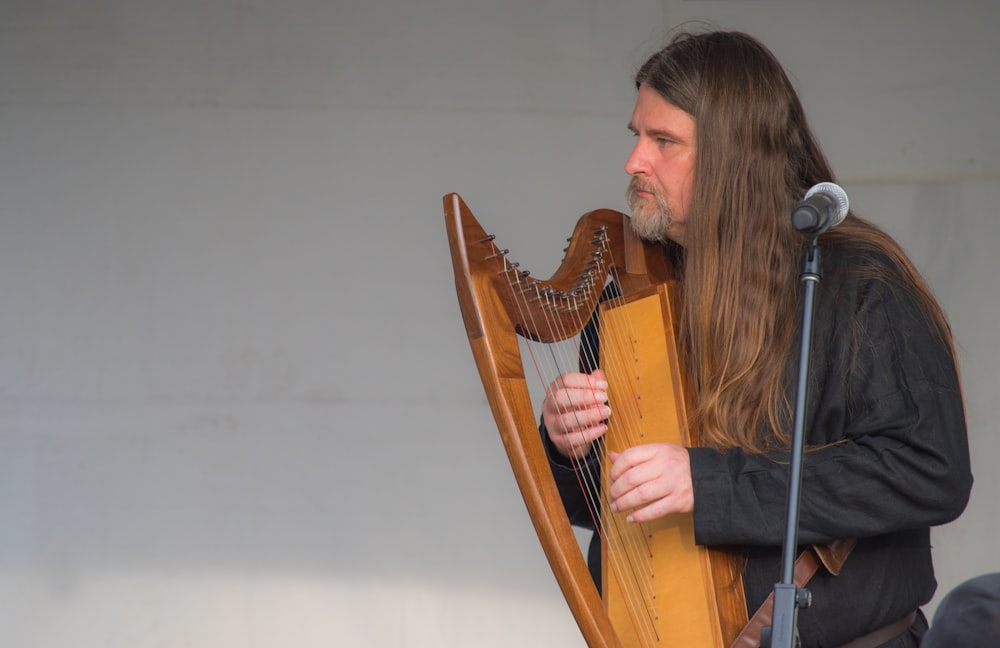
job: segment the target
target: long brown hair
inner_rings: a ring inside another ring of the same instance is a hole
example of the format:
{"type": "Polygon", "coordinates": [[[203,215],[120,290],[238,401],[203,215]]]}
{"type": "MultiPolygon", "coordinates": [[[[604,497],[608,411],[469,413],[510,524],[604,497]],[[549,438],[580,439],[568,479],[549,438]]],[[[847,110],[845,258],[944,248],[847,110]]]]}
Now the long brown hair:
{"type": "MultiPolygon", "coordinates": [[[[687,221],[685,248],[671,250],[681,260],[684,303],[681,330],[681,347],[695,402],[692,422],[703,445],[721,449],[737,446],[751,452],[763,452],[787,445],[792,407],[788,390],[788,359],[796,341],[802,292],[797,281],[806,239],[791,226],[789,215],[795,201],[816,183],[834,180],[834,175],[809,126],[795,89],[776,57],[758,41],[740,32],[683,33],[645,62],[635,77],[636,87],[645,84],[695,118],[697,155],[694,192],[687,221]]],[[[951,341],[945,318],[918,273],[896,242],[869,223],[851,214],[843,224],[825,235],[824,244],[851,242],[880,251],[896,268],[886,280],[911,288],[944,338],[951,341]]]]}

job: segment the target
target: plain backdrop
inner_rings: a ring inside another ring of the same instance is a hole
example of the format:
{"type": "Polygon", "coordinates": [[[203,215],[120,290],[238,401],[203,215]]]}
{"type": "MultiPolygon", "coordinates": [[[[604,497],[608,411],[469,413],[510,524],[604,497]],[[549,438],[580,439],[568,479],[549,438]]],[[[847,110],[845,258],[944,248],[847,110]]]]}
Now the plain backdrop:
{"type": "Polygon", "coordinates": [[[456,190],[524,267],[541,277],[552,273],[577,216],[597,207],[623,208],[634,70],[681,23],[695,19],[750,32],[771,46],[793,76],[813,125],[858,213],[888,228],[911,253],[950,315],[961,354],[976,482],[970,507],[957,522],[933,531],[940,597],[960,580],[1000,568],[997,554],[998,381],[1000,134],[997,124],[1000,4],[987,0],[693,1],[245,0],[3,0],[0,4],[0,645],[24,648],[231,648],[361,646],[582,646],[582,641],[534,537],[479,383],[457,308],[440,197],[456,190]]]}

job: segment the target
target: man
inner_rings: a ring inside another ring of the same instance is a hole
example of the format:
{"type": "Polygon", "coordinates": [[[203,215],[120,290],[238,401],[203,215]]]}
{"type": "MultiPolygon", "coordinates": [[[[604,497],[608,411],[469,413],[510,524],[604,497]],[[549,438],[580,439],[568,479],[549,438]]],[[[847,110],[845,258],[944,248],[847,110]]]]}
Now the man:
{"type": "MultiPolygon", "coordinates": [[[[790,443],[802,312],[801,266],[808,239],[791,225],[790,211],[810,187],[835,177],[809,128],[796,93],[780,64],[763,45],[743,33],[682,34],[643,65],[636,75],[637,99],[629,127],[637,139],[626,165],[633,228],[643,238],[660,243],[677,264],[684,300],[677,344],[694,404],[689,420],[700,441],[696,449],[663,444],[637,445],[611,457],[611,506],[638,523],[676,512],[692,513],[698,545],[736,547],[745,558],[743,574],[748,611],[751,615],[780,581],[790,443]]],[[[972,484],[962,396],[949,328],[931,293],[898,244],[869,223],[852,214],[819,238],[824,260],[815,311],[799,533],[803,546],[854,537],[859,541],[837,577],[821,567],[808,585],[815,603],[797,617],[803,646],[840,646],[864,636],[859,645],[916,648],[928,624],[918,608],[931,598],[936,586],[930,554],[930,527],[956,519],[967,503],[972,484]]],[[[549,387],[543,407],[543,428],[553,470],[573,524],[593,527],[575,470],[598,470],[593,444],[607,431],[606,378],[588,361],[580,373],[564,374],[549,387]]],[[[597,356],[593,327],[584,334],[584,357],[597,356]]],[[[591,545],[591,570],[600,570],[599,542],[591,545]]]]}

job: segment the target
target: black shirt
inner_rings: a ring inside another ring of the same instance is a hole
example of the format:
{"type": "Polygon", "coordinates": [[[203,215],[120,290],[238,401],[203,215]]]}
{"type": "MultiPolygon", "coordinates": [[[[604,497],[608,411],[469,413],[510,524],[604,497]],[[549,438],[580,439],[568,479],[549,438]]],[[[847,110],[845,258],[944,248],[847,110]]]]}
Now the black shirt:
{"type": "MultiPolygon", "coordinates": [[[[866,275],[860,269],[889,263],[882,256],[837,246],[823,251],[823,279],[817,288],[805,427],[807,452],[804,458],[798,539],[804,545],[857,536],[859,542],[837,577],[821,568],[807,586],[813,595],[813,607],[799,611],[798,624],[803,647],[838,646],[899,619],[929,601],[936,588],[930,550],[930,528],[956,519],[967,503],[972,482],[961,388],[949,344],[939,336],[912,294],[866,275]]],[[[747,557],[743,583],[751,615],[781,579],[781,545],[784,539],[788,474],[788,454],[752,455],[737,449],[721,452],[706,448],[690,448],[696,541],[701,545],[737,547],[747,557]]],[[[550,447],[550,460],[572,523],[591,528],[590,511],[571,466],[550,447]]],[[[599,568],[599,542],[592,544],[590,565],[594,575],[599,568]]],[[[588,327],[582,343],[596,346],[596,327],[588,327]]],[[[889,643],[893,646],[918,646],[916,637],[889,643]]],[[[797,353],[788,361],[798,367],[797,353]]],[[[593,458],[586,467],[597,469],[593,458]]]]}

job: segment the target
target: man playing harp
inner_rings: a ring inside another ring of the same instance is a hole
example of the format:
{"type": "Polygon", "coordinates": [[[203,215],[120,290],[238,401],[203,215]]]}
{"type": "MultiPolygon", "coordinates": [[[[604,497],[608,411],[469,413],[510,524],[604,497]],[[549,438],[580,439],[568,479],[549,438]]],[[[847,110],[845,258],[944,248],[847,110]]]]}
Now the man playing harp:
{"type": "MultiPolygon", "coordinates": [[[[803,297],[799,277],[807,239],[789,222],[792,208],[812,185],[835,178],[808,125],[799,99],[780,63],[763,45],[742,33],[683,33],[642,65],[636,76],[637,98],[629,126],[636,144],[625,165],[633,230],[643,239],[660,243],[676,265],[683,301],[678,330],[678,353],[691,396],[690,427],[698,433],[698,448],[661,443],[636,445],[610,455],[610,505],[636,525],[673,513],[692,513],[697,545],[732,548],[740,556],[748,614],[764,602],[780,577],[791,437],[803,297]]],[[[815,603],[797,616],[803,646],[841,646],[862,637],[860,645],[916,648],[928,624],[919,608],[932,598],[936,585],[931,559],[930,527],[954,520],[966,506],[972,483],[962,397],[949,325],[930,291],[899,245],[875,226],[853,214],[821,236],[823,264],[815,311],[798,538],[804,546],[857,537],[857,545],[836,576],[821,566],[808,585],[815,603]]],[[[574,524],[594,528],[588,500],[579,471],[598,471],[601,453],[594,450],[615,414],[606,404],[607,381],[597,366],[596,319],[582,337],[581,372],[563,374],[549,386],[542,413],[543,434],[562,500],[574,524]]],[[[600,544],[595,536],[589,562],[600,586],[600,544]]]]}

